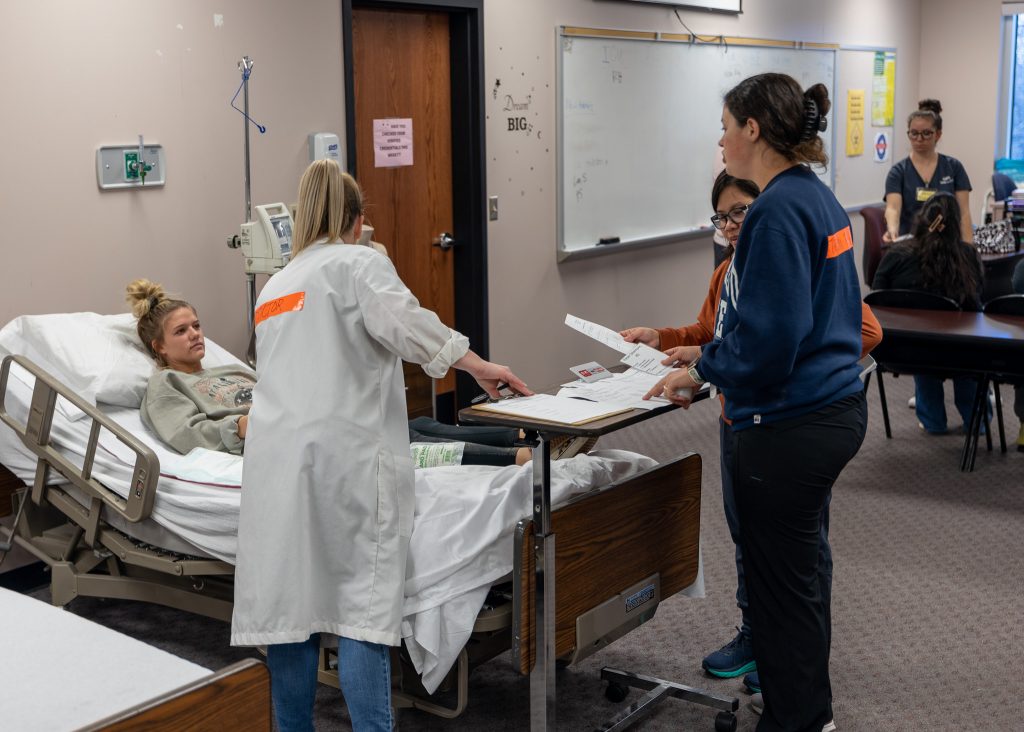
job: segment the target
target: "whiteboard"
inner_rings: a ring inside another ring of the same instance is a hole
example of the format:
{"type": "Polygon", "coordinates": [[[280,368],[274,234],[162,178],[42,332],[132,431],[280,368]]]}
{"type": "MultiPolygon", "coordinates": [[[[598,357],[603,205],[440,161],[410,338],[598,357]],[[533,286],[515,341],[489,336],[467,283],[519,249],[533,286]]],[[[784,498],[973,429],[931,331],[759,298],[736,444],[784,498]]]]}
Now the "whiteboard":
{"type": "MultiPolygon", "coordinates": [[[[771,71],[792,75],[805,88],[817,82],[825,84],[833,98],[836,48],[810,49],[729,44],[725,45],[578,35],[561,27],[558,36],[559,215],[558,261],[639,246],[677,241],[710,230],[710,194],[721,129],[722,100],[727,91],[750,75],[771,71]]],[[[822,135],[830,158],[833,146],[832,117],[829,113],[829,131],[822,135]]],[[[829,185],[833,184],[831,166],[818,174],[829,185]]]]}
{"type": "MultiPolygon", "coordinates": [[[[841,204],[849,210],[858,209],[866,205],[881,205],[884,195],[886,177],[896,159],[892,151],[894,128],[872,126],[871,103],[874,65],[876,52],[894,52],[892,48],[841,48],[837,62],[837,94],[833,104],[837,125],[837,154],[834,160],[835,174],[835,193],[841,204]],[[861,156],[846,157],[847,111],[847,94],[850,89],[865,90],[864,151],[861,156]],[[877,133],[885,133],[890,147],[889,160],[885,162],[875,162],[872,148],[877,133]]],[[[897,119],[894,124],[901,125],[901,121],[897,119]]]]}

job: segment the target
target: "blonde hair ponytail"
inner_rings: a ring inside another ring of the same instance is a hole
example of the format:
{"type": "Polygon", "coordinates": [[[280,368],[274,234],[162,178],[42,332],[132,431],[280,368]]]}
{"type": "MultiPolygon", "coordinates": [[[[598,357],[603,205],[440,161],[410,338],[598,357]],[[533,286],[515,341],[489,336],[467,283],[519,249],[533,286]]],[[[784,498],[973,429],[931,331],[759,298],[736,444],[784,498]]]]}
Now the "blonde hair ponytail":
{"type": "Polygon", "coordinates": [[[353,177],[342,171],[340,166],[335,160],[325,159],[312,162],[304,173],[300,181],[293,245],[293,256],[297,256],[308,246],[319,239],[326,237],[328,242],[336,242],[352,231],[357,219],[363,212],[363,199],[361,190],[353,177]]]}
{"type": "Polygon", "coordinates": [[[138,320],[137,331],[140,339],[147,351],[161,366],[165,366],[163,359],[153,348],[153,341],[162,341],[164,320],[172,313],[181,308],[187,308],[197,315],[195,308],[186,301],[168,296],[161,285],[140,277],[127,285],[125,298],[131,307],[133,313],[138,320]]]}

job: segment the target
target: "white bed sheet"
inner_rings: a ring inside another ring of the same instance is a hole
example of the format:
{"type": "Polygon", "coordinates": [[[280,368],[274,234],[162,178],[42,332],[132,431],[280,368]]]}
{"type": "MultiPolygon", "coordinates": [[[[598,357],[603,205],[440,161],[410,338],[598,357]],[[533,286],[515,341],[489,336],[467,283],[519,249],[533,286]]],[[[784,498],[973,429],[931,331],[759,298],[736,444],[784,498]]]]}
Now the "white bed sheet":
{"type": "Polygon", "coordinates": [[[0,718],[4,729],[25,732],[57,732],[77,729],[210,675],[209,670],[115,631],[30,597],[0,588],[0,640],[4,661],[0,666],[0,718]],[[54,690],[60,690],[60,703],[54,703],[54,690]]]}
{"type": "MultiPolygon", "coordinates": [[[[466,466],[421,469],[416,473],[416,503],[406,581],[402,634],[427,690],[432,692],[445,676],[467,640],[491,583],[512,571],[513,533],[516,522],[531,511],[532,469],[527,465],[506,467],[466,466]]],[[[185,457],[165,447],[142,423],[137,410],[99,405],[106,414],[154,449],[160,459],[161,477],[151,521],[205,553],[234,564],[242,457],[198,449],[185,457]]],[[[552,502],[559,502],[576,493],[600,487],[656,465],[654,460],[632,452],[607,450],[552,463],[552,502]]],[[[135,455],[106,430],[102,431],[93,474],[116,493],[127,495],[135,455]]],[[[81,463],[92,420],[70,421],[55,413],[52,434],[54,444],[81,463]]],[[[34,474],[34,459],[11,431],[0,426],[0,460],[25,480],[34,474]]],[[[17,367],[9,383],[7,410],[20,418],[18,410],[27,410],[34,377],[17,367]]],[[[697,580],[686,592],[692,596],[704,596],[702,567],[697,580]]],[[[126,532],[150,543],[158,543],[137,535],[142,522],[128,525],[126,532]]]]}

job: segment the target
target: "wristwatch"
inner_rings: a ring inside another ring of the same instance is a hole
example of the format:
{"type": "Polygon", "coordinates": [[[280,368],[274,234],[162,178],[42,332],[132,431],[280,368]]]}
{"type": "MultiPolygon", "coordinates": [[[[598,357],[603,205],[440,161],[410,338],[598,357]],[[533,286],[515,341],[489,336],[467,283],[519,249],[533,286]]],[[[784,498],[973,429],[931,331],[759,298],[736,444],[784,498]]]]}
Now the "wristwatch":
{"type": "Polygon", "coordinates": [[[687,367],[687,372],[690,377],[698,387],[706,383],[706,379],[701,376],[696,367],[697,361],[695,361],[687,367]]]}

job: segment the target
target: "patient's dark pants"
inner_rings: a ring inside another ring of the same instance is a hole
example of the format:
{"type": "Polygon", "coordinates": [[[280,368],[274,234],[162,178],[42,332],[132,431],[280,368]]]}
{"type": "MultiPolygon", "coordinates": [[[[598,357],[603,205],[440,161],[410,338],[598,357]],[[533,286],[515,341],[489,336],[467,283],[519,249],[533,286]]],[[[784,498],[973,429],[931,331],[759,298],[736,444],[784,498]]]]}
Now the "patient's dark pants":
{"type": "Polygon", "coordinates": [[[822,520],[830,500],[832,486],[847,462],[857,453],[865,436],[868,408],[862,391],[810,414],[733,432],[734,488],[742,532],[742,558],[748,594],[754,653],[766,707],[756,730],[818,731],[832,718],[829,658],[831,637],[830,590],[825,559],[820,549],[822,520]]]}
{"type": "Polygon", "coordinates": [[[518,436],[518,431],[510,428],[487,426],[462,426],[448,425],[428,417],[418,417],[409,421],[409,442],[465,442],[462,465],[481,465],[506,466],[515,464],[517,449],[514,444],[518,436]]]}

